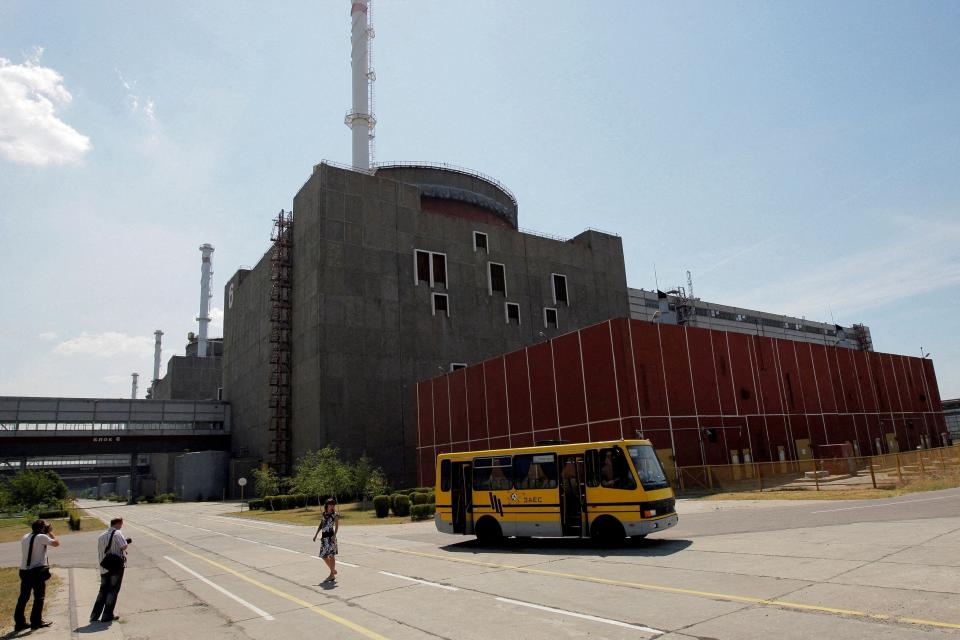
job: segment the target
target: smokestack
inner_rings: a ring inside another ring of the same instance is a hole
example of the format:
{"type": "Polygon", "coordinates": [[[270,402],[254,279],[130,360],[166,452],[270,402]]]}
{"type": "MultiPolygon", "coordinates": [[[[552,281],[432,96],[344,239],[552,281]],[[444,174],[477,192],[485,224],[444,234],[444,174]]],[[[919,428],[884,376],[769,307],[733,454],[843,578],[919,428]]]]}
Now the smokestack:
{"type": "Polygon", "coordinates": [[[199,329],[197,353],[198,357],[206,357],[207,353],[207,347],[208,325],[210,321],[209,312],[209,303],[211,296],[210,286],[212,274],[212,261],[211,256],[214,251],[214,247],[206,243],[199,247],[202,254],[201,277],[200,308],[200,314],[196,319],[199,323],[199,329]]]}
{"type": "Polygon", "coordinates": [[[369,0],[351,0],[351,15],[352,27],[351,32],[352,108],[345,118],[345,124],[352,130],[352,164],[354,168],[365,170],[370,169],[370,144],[376,122],[372,112],[372,83],[375,78],[374,72],[370,65],[369,48],[369,40],[375,35],[369,21],[369,0]]]}
{"type": "Polygon", "coordinates": [[[161,337],[163,336],[163,332],[159,329],[154,331],[155,339],[154,359],[153,380],[152,382],[154,387],[159,380],[159,375],[161,363],[161,337]]]}
{"type": "Polygon", "coordinates": [[[138,383],[139,373],[132,373],[132,384],[131,399],[136,399],[138,390],[138,383]]]}

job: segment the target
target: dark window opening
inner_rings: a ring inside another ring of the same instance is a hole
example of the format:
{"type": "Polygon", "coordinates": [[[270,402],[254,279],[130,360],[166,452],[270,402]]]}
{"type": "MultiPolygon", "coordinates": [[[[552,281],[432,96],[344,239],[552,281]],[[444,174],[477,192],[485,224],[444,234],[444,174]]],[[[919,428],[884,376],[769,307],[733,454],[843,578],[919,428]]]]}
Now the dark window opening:
{"type": "Polygon", "coordinates": [[[505,269],[502,264],[493,263],[489,263],[489,278],[490,294],[498,293],[506,296],[505,269]]]}
{"type": "Polygon", "coordinates": [[[513,324],[520,325],[520,311],[519,304],[513,303],[506,303],[506,320],[507,324],[513,324]]]}
{"type": "Polygon", "coordinates": [[[440,313],[449,317],[448,295],[435,293],[432,297],[433,301],[433,315],[440,313]]]}
{"type": "Polygon", "coordinates": [[[432,253],[433,279],[433,284],[441,284],[445,287],[447,286],[446,271],[446,256],[442,254],[432,253]]]}
{"type": "Polygon", "coordinates": [[[554,297],[555,303],[569,304],[567,290],[566,276],[559,274],[552,274],[554,297]]]}
{"type": "Polygon", "coordinates": [[[430,283],[430,256],[429,252],[417,250],[416,253],[417,279],[417,283],[426,283],[429,287],[430,283]]]}
{"type": "Polygon", "coordinates": [[[467,365],[466,363],[450,363],[450,365],[449,370],[452,372],[457,370],[464,369],[468,366],[467,365]]]}
{"type": "Polygon", "coordinates": [[[751,395],[750,391],[749,390],[745,388],[741,388],[740,393],[742,399],[746,400],[750,399],[751,395]]]}
{"type": "Polygon", "coordinates": [[[550,328],[558,328],[558,323],[557,310],[553,308],[544,308],[544,323],[545,327],[550,328]]]}
{"type": "Polygon", "coordinates": [[[474,231],[474,250],[482,250],[488,253],[488,239],[486,233],[478,232],[474,231]]]}

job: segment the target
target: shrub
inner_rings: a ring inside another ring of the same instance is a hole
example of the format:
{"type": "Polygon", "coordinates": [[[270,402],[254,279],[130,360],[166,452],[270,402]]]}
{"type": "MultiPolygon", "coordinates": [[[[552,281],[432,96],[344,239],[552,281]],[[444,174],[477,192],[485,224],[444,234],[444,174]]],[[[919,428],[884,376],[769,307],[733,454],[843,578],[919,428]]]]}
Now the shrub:
{"type": "Polygon", "coordinates": [[[173,503],[175,500],[175,493],[164,493],[156,496],[155,501],[157,503],[173,503]]]}
{"type": "Polygon", "coordinates": [[[70,512],[68,519],[68,526],[70,530],[75,531],[79,531],[81,527],[81,518],[79,514],[74,512],[70,512]]]}
{"type": "Polygon", "coordinates": [[[409,497],[402,495],[398,495],[393,501],[392,507],[394,515],[403,517],[410,515],[410,507],[411,505],[409,497]]]}
{"type": "Polygon", "coordinates": [[[406,497],[404,494],[398,492],[390,495],[391,505],[391,510],[395,511],[396,507],[396,502],[401,496],[406,497]]]}
{"type": "Polygon", "coordinates": [[[434,490],[430,490],[427,494],[428,499],[428,503],[434,504],[436,503],[436,499],[435,492],[434,490]]]}
{"type": "Polygon", "coordinates": [[[427,504],[429,501],[427,493],[423,492],[414,492],[410,494],[411,501],[413,505],[420,505],[427,504]]]}
{"type": "Polygon", "coordinates": [[[373,498],[373,503],[377,518],[383,518],[388,516],[391,506],[391,498],[387,495],[378,495],[373,498]]]}
{"type": "Polygon", "coordinates": [[[138,504],[146,504],[150,501],[147,497],[143,496],[139,496],[136,500],[137,505],[138,504]]]}
{"type": "Polygon", "coordinates": [[[37,518],[47,520],[47,519],[64,518],[69,516],[68,512],[64,510],[60,509],[52,510],[41,511],[37,513],[37,518]]]}
{"type": "Polygon", "coordinates": [[[432,517],[435,512],[435,505],[431,504],[416,504],[410,509],[411,520],[414,521],[426,520],[432,517]]]}
{"type": "Polygon", "coordinates": [[[434,491],[434,487],[418,487],[414,489],[413,490],[413,491],[425,493],[430,493],[428,492],[434,491]]]}
{"type": "Polygon", "coordinates": [[[264,504],[263,499],[253,499],[248,501],[248,508],[251,510],[259,510],[263,508],[264,504]]]}

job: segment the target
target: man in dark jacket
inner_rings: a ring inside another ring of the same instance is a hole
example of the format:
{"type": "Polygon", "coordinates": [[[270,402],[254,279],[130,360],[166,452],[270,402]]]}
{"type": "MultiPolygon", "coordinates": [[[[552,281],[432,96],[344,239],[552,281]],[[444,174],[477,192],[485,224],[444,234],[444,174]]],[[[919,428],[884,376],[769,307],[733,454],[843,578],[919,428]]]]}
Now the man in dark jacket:
{"type": "Polygon", "coordinates": [[[43,520],[36,520],[31,524],[31,533],[25,534],[22,539],[22,558],[19,574],[21,582],[20,593],[14,613],[15,631],[20,631],[28,628],[37,629],[49,626],[53,623],[41,620],[45,597],[45,585],[49,575],[47,547],[56,547],[60,544],[53,532],[52,527],[43,520]],[[26,623],[25,610],[32,591],[33,601],[30,623],[26,623]]]}

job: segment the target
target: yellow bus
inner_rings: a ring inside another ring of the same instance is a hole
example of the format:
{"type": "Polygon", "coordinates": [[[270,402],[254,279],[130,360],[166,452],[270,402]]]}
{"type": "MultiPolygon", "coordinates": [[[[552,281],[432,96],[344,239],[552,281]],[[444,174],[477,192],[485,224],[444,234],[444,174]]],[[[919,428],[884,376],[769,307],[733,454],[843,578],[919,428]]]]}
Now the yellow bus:
{"type": "Polygon", "coordinates": [[[545,442],[529,447],[441,454],[437,457],[436,526],[439,531],[452,534],[475,535],[482,541],[494,541],[504,537],[589,537],[601,540],[621,540],[627,536],[639,538],[675,526],[677,522],[674,493],[649,440],[620,440],[607,442],[581,443],[545,442]]]}

